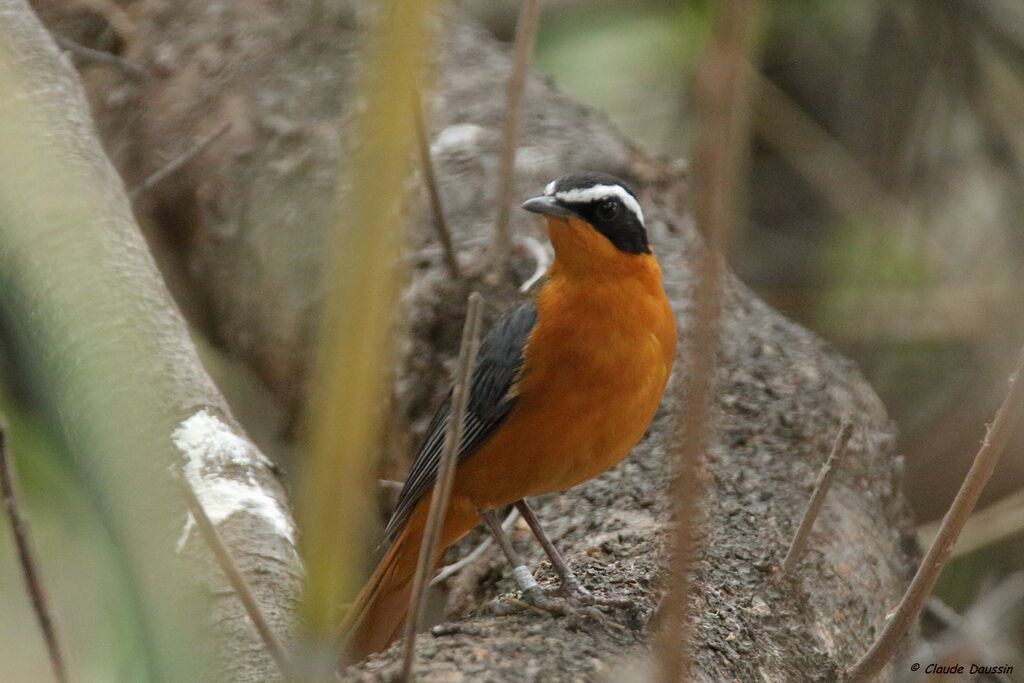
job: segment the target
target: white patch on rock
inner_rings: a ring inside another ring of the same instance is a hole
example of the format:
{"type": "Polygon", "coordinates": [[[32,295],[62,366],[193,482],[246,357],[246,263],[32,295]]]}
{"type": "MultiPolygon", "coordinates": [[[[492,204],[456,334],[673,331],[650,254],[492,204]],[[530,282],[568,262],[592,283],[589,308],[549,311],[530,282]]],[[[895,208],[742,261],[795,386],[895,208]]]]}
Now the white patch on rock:
{"type": "Polygon", "coordinates": [[[473,152],[479,147],[479,142],[485,132],[483,128],[474,124],[464,123],[448,126],[442,131],[431,145],[431,153],[436,156],[461,152],[473,152]]]}
{"type": "Polygon", "coordinates": [[[557,166],[557,158],[549,150],[533,146],[523,146],[518,148],[516,152],[515,165],[516,171],[525,174],[539,170],[550,169],[557,166]]]}
{"type": "MultiPolygon", "coordinates": [[[[259,451],[216,416],[203,408],[181,423],[172,434],[172,441],[185,458],[183,469],[186,482],[191,486],[207,515],[214,524],[219,524],[237,512],[247,512],[263,520],[267,526],[295,546],[295,528],[288,513],[277,498],[264,488],[256,475],[257,468],[269,466],[269,462],[259,451]]],[[[184,548],[194,521],[190,513],[176,547],[179,552],[184,548]]]]}

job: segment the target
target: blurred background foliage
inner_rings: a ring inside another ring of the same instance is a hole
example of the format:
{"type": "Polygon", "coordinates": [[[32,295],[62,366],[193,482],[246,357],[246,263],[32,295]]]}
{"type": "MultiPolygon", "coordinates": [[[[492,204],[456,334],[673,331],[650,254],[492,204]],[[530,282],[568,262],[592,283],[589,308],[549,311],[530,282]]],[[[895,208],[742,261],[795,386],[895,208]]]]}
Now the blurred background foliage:
{"type": "MultiPolygon", "coordinates": [[[[1024,4],[1016,0],[775,0],[770,3],[753,117],[755,136],[749,150],[747,216],[731,246],[730,261],[738,276],[772,305],[814,331],[856,361],[885,402],[899,430],[899,450],[905,459],[905,488],[922,524],[942,516],[1005,390],[1009,368],[1024,337],[1024,191],[1024,4]]],[[[605,114],[634,141],[665,158],[686,158],[694,135],[693,71],[708,28],[708,2],[659,0],[547,0],[534,59],[537,68],[578,99],[605,114]]],[[[91,672],[80,680],[134,680],[132,612],[104,526],[70,460],[28,407],[32,403],[10,369],[17,363],[0,348],[0,411],[9,421],[30,519],[55,601],[77,605],[60,612],[90,621],[62,629],[72,669],[91,672]],[[74,566],[45,561],[74,549],[74,566]]],[[[987,586],[1024,567],[1024,433],[1019,433],[990,485],[983,504],[1004,500],[998,533],[985,536],[948,568],[937,592],[949,605],[962,610],[987,586]]],[[[0,541],[0,651],[4,680],[23,680],[46,664],[41,641],[6,632],[17,625],[34,624],[19,578],[8,533],[0,541]]],[[[273,443],[275,420],[246,420],[244,413],[271,411],[254,381],[233,362],[208,352],[206,359],[247,423],[271,425],[261,443],[273,443]]],[[[513,0],[460,0],[496,36],[511,41],[519,4],[513,0]]]]}
{"type": "MultiPolygon", "coordinates": [[[[66,453],[59,435],[53,434],[44,420],[27,407],[30,403],[9,371],[0,362],[0,412],[6,427],[9,455],[15,458],[23,505],[51,601],[59,602],[57,619],[62,648],[71,669],[85,681],[115,680],[122,681],[146,680],[147,664],[137,613],[138,606],[123,567],[119,564],[121,557],[84,482],[85,478],[66,453]],[[74,561],[56,562],[57,557],[74,561]]],[[[0,682],[33,681],[49,674],[49,659],[25,590],[6,517],[0,535],[0,659],[0,682]]]]}

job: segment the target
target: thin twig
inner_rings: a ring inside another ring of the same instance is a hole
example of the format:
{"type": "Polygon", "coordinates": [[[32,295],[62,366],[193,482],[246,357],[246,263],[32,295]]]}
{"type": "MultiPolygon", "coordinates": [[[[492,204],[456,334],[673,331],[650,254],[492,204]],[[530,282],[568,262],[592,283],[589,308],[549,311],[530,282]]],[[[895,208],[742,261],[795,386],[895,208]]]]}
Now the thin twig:
{"type": "Polygon", "coordinates": [[[836,436],[829,456],[820,471],[811,497],[807,505],[802,518],[783,561],[781,567],[781,572],[786,573],[792,570],[805,551],[809,534],[817,518],[846,451],[852,432],[853,424],[844,420],[836,436]]]}
{"type": "Polygon", "coordinates": [[[14,468],[7,457],[4,425],[0,421],[0,492],[15,542],[25,584],[35,613],[44,637],[55,679],[60,683],[65,683],[68,679],[64,660],[58,642],[55,628],[48,605],[47,597],[31,542],[29,526],[21,513],[14,468]]]}
{"type": "Polygon", "coordinates": [[[125,75],[134,80],[142,80],[146,75],[145,71],[138,66],[114,54],[84,46],[66,37],[54,33],[52,36],[59,47],[87,62],[108,66],[112,66],[122,71],[125,75]]]}
{"type": "Polygon", "coordinates": [[[479,345],[482,305],[482,297],[474,291],[469,297],[458,362],[453,383],[452,412],[446,428],[444,446],[436,482],[434,486],[413,584],[409,612],[405,627],[405,638],[402,665],[402,681],[412,681],[416,636],[420,625],[425,604],[426,590],[435,561],[434,557],[443,526],[454,477],[458,451],[462,438],[473,366],[479,345]]]}
{"type": "Polygon", "coordinates": [[[414,93],[414,113],[422,176],[427,192],[432,213],[433,222],[442,250],[444,261],[451,277],[460,278],[460,271],[450,232],[446,221],[441,197],[438,186],[422,110],[422,103],[418,93],[414,93]]]}
{"type": "Polygon", "coordinates": [[[723,252],[735,224],[740,180],[740,158],[750,131],[747,116],[748,79],[747,56],[752,47],[753,27],[760,8],[760,0],[731,0],[720,3],[714,16],[712,37],[698,72],[696,101],[703,104],[695,154],[695,216],[705,239],[705,247],[697,253],[694,276],[693,309],[686,352],[688,367],[676,389],[682,409],[675,437],[677,466],[672,486],[675,526],[671,547],[667,582],[668,590],[660,607],[656,648],[658,680],[672,683],[689,679],[692,618],[689,612],[693,587],[690,572],[695,559],[703,493],[705,454],[714,437],[715,421],[711,406],[720,332],[720,312],[723,252]]]}
{"type": "MultiPolygon", "coordinates": [[[[970,554],[981,548],[1024,532],[1024,489],[1020,489],[1015,493],[1010,494],[972,514],[952,551],[952,559],[970,554]]],[[[917,534],[922,546],[929,545],[936,535],[941,519],[918,527],[917,534]]]]}
{"type": "MultiPolygon", "coordinates": [[[[440,569],[431,582],[431,587],[438,585],[477,560],[493,543],[493,536],[487,535],[481,543],[476,546],[473,550],[464,557],[459,560],[440,569]]],[[[506,517],[500,526],[507,533],[520,517],[518,510],[513,508],[506,517]]]]}
{"type": "Polygon", "coordinates": [[[114,31],[123,43],[131,44],[137,33],[137,27],[128,14],[115,0],[76,0],[75,4],[82,9],[86,9],[102,18],[114,31]]]}
{"type": "Polygon", "coordinates": [[[870,680],[880,672],[896,653],[904,637],[917,619],[943,568],[962,529],[1016,428],[1024,421],[1024,349],[1022,349],[1010,389],[993,422],[954,500],[945,515],[936,537],[921,563],[909,587],[868,652],[847,671],[850,683],[870,680]]]}
{"type": "Polygon", "coordinates": [[[188,508],[202,537],[212,552],[219,566],[231,585],[257,630],[265,646],[277,664],[285,680],[294,680],[295,669],[289,656],[281,643],[270,627],[257,602],[248,583],[239,570],[230,552],[191,486],[184,478],[174,472],[174,477],[177,481],[188,508]]]}
{"type": "Polygon", "coordinates": [[[504,122],[500,169],[496,194],[497,200],[497,215],[492,270],[497,278],[503,278],[506,274],[508,259],[511,248],[510,220],[513,196],[515,191],[515,164],[523,94],[540,13],[540,0],[524,0],[517,23],[513,69],[507,87],[506,114],[504,122]]]}
{"type": "MultiPolygon", "coordinates": [[[[523,611],[529,611],[540,616],[546,617],[554,613],[549,610],[544,609],[538,606],[524,601],[514,596],[504,596],[502,599],[511,605],[523,611]]],[[[564,615],[555,615],[559,617],[564,615]]]]}
{"type": "Polygon", "coordinates": [[[226,121],[211,132],[197,140],[188,148],[161,168],[144,179],[141,183],[130,189],[129,198],[133,201],[182,168],[190,161],[201,153],[215,141],[230,129],[231,123],[226,121]]]}

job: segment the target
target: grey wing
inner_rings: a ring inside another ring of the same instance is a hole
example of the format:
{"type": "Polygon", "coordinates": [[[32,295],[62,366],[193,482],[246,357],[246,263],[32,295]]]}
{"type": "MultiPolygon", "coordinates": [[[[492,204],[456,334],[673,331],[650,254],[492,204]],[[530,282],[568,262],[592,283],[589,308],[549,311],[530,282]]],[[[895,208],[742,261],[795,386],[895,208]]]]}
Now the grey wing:
{"type": "MultiPolygon", "coordinates": [[[[509,392],[521,374],[524,351],[529,335],[535,324],[537,315],[533,301],[523,304],[502,318],[488,333],[481,344],[473,370],[463,434],[457,455],[460,460],[471,456],[495,431],[509,415],[515,403],[515,396],[509,392]]],[[[451,416],[451,389],[433,418],[424,441],[416,455],[398,499],[398,503],[385,531],[385,542],[389,542],[404,525],[422,496],[432,489],[437,475],[447,427],[451,416]]]]}

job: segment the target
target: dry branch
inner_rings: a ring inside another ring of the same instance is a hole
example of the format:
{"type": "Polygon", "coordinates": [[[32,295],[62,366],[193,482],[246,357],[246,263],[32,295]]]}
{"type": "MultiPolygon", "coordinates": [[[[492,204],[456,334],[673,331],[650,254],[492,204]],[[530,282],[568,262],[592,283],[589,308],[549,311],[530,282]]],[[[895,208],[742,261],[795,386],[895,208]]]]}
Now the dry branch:
{"type": "Polygon", "coordinates": [[[141,79],[146,75],[143,69],[114,54],[84,46],[66,37],[57,34],[53,34],[54,39],[58,46],[87,62],[115,67],[133,79],[141,79]]]}
{"type": "Polygon", "coordinates": [[[129,190],[128,195],[130,199],[135,200],[142,195],[181,169],[189,162],[200,154],[219,138],[229,130],[231,126],[230,122],[225,122],[209,133],[201,137],[155,172],[148,176],[140,183],[129,190]]]}
{"type": "Polygon", "coordinates": [[[410,598],[410,607],[405,628],[404,652],[402,662],[402,680],[412,681],[416,637],[422,621],[427,591],[434,566],[434,557],[442,531],[454,478],[459,448],[462,438],[472,376],[472,370],[478,350],[482,311],[482,298],[475,292],[469,296],[457,368],[453,380],[452,413],[445,431],[445,440],[436,482],[434,486],[410,598]]]}
{"type": "Polygon", "coordinates": [[[451,277],[456,278],[460,277],[460,271],[450,232],[445,218],[443,204],[437,182],[420,98],[417,95],[414,99],[414,111],[418,149],[421,165],[421,170],[430,205],[433,222],[442,251],[444,262],[451,277]]]}
{"type": "Polygon", "coordinates": [[[31,541],[28,524],[21,511],[14,468],[7,452],[5,426],[0,419],[0,493],[14,539],[26,589],[43,635],[55,679],[60,683],[64,683],[68,680],[65,663],[58,641],[54,624],[48,604],[47,593],[43,585],[38,563],[31,541]]]}
{"type": "Polygon", "coordinates": [[[508,80],[502,143],[501,162],[496,191],[497,203],[497,213],[493,259],[493,272],[499,277],[504,277],[512,244],[510,225],[510,216],[515,189],[515,168],[520,124],[522,100],[540,14],[540,0],[523,0],[516,30],[514,63],[508,80]]]}
{"type": "Polygon", "coordinates": [[[750,66],[751,76],[756,84],[756,96],[753,122],[759,138],[772,147],[811,184],[820,189],[838,211],[853,220],[866,216],[872,219],[885,219],[892,222],[905,222],[909,220],[909,211],[900,201],[874,179],[859,160],[816,121],[806,113],[780,88],[754,68],[750,66]]]}
{"type": "Polygon", "coordinates": [[[853,425],[849,422],[844,422],[835,438],[833,446],[828,458],[820,471],[812,494],[787,552],[781,565],[781,572],[785,573],[791,571],[802,556],[806,548],[807,539],[812,528],[819,515],[820,511],[846,451],[852,432],[853,425]]]}
{"type": "Polygon", "coordinates": [[[1024,348],[1011,380],[1011,386],[957,494],[944,517],[935,539],[926,554],[905,594],[869,650],[847,672],[851,683],[872,680],[896,654],[903,640],[917,619],[942,570],[949,558],[958,537],[1015,430],[1024,422],[1024,348]]]}
{"type": "Polygon", "coordinates": [[[740,157],[748,136],[746,104],[747,77],[746,60],[751,47],[750,35],[761,5],[755,0],[731,0],[716,12],[712,39],[698,76],[697,102],[704,103],[696,152],[696,221],[707,242],[697,264],[697,279],[693,296],[694,310],[687,353],[688,365],[684,380],[678,383],[679,400],[688,406],[680,417],[677,436],[678,470],[673,486],[676,526],[670,558],[669,587],[664,603],[657,650],[660,680],[668,683],[690,678],[691,569],[695,561],[697,536],[702,520],[704,461],[709,444],[717,440],[715,420],[711,408],[719,345],[723,252],[735,225],[739,197],[740,157]]]}
{"type": "MultiPolygon", "coordinates": [[[[440,584],[477,560],[494,542],[493,536],[488,535],[469,553],[457,561],[440,569],[437,574],[431,582],[431,587],[440,584]]],[[[519,511],[513,508],[502,522],[501,527],[506,534],[519,519],[519,511]]]]}

